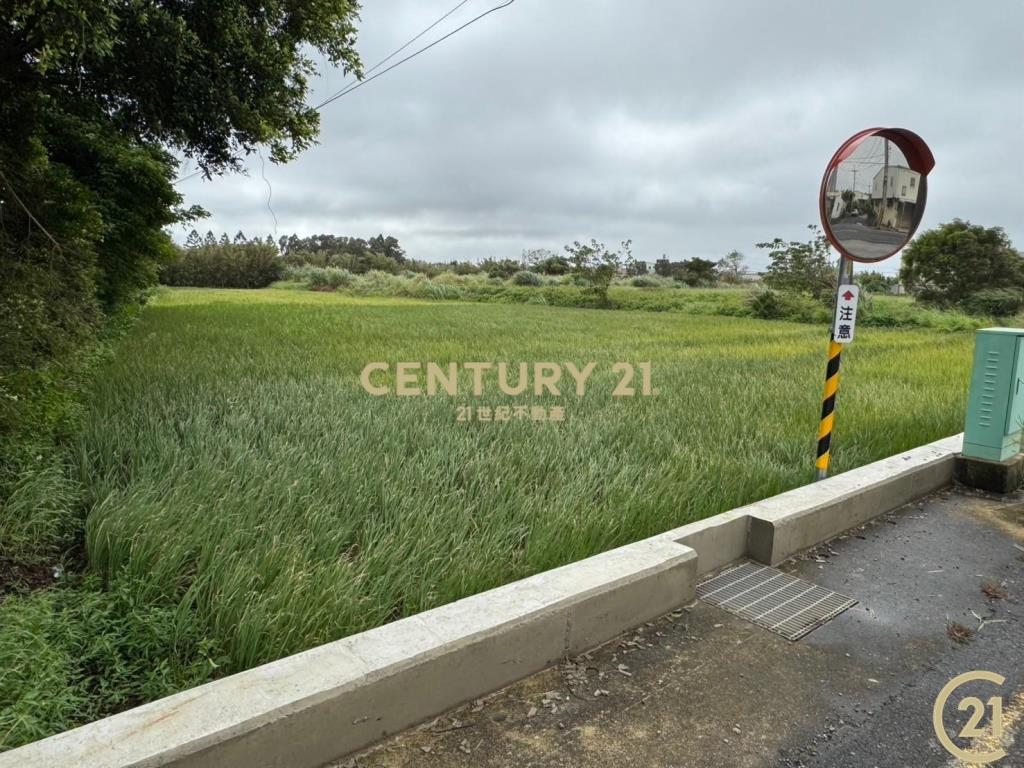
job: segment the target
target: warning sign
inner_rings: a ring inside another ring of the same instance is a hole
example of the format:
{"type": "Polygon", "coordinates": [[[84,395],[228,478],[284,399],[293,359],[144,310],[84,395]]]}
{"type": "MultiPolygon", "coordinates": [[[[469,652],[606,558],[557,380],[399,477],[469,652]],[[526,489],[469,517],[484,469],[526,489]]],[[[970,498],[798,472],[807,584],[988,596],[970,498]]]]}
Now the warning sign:
{"type": "Polygon", "coordinates": [[[859,295],[859,287],[855,285],[841,285],[838,292],[833,331],[833,338],[835,342],[843,344],[853,341],[859,295]]]}

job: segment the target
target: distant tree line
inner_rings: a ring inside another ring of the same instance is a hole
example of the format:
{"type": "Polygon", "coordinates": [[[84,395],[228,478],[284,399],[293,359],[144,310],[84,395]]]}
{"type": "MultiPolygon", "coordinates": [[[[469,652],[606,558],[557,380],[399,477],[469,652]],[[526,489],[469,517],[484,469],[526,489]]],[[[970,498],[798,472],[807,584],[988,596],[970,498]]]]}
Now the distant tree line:
{"type": "Polygon", "coordinates": [[[240,231],[230,241],[226,233],[217,238],[211,231],[201,238],[194,229],[187,238],[185,247],[178,249],[175,257],[162,266],[160,273],[160,282],[172,286],[188,286],[226,288],[263,288],[283,277],[284,265],[279,255],[277,246],[271,237],[261,240],[257,238],[249,239],[240,231]]]}
{"type": "MultiPolygon", "coordinates": [[[[192,285],[214,287],[261,287],[280,278],[280,273],[270,268],[270,248],[277,255],[283,268],[313,267],[342,269],[356,275],[377,271],[393,274],[414,273],[432,277],[445,272],[461,275],[480,274],[525,285],[540,284],[535,276],[572,276],[580,286],[595,290],[597,305],[607,302],[607,285],[616,277],[632,278],[652,275],[693,287],[705,287],[742,282],[744,256],[735,250],[716,262],[701,258],[673,261],[664,256],[655,262],[653,270],[646,261],[633,259],[631,240],[623,241],[618,249],[610,249],[597,240],[566,245],[562,254],[543,248],[524,250],[518,259],[488,257],[477,263],[467,261],[429,262],[409,258],[396,237],[382,234],[368,238],[323,234],[301,237],[296,234],[283,236],[275,243],[271,237],[249,239],[240,231],[232,239],[225,233],[218,237],[210,230],[204,236],[193,230],[171,260],[161,269],[161,281],[169,285],[192,285]]],[[[638,288],[648,285],[640,280],[638,288]]]]}

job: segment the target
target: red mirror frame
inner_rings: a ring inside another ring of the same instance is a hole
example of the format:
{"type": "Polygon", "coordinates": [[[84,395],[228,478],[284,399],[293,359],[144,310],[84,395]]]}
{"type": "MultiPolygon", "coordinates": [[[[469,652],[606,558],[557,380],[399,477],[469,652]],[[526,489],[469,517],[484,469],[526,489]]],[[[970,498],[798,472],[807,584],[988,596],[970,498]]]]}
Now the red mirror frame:
{"type": "MultiPolygon", "coordinates": [[[[861,263],[876,263],[885,259],[866,259],[852,255],[843,248],[833,233],[829,224],[826,208],[827,183],[830,175],[844,159],[850,156],[861,143],[869,138],[880,137],[892,141],[903,153],[911,169],[925,178],[935,165],[934,158],[929,148],[922,138],[909,130],[898,128],[870,128],[856,133],[844,142],[835,153],[829,162],[823,175],[819,194],[819,211],[823,229],[829,241],[844,258],[861,263]]],[[[927,186],[924,184],[924,195],[921,201],[922,211],[927,201],[927,186]]],[[[908,241],[913,238],[917,226],[908,234],[908,241]]]]}

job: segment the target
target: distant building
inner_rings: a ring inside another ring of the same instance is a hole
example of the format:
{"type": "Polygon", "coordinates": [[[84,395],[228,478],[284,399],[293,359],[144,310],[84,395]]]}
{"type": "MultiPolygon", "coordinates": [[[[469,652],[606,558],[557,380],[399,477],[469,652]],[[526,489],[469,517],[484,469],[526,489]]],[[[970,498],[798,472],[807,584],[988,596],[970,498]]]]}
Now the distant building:
{"type": "Polygon", "coordinates": [[[917,201],[920,190],[920,174],[904,166],[895,165],[881,168],[873,178],[871,196],[876,213],[876,226],[907,231],[912,225],[916,216],[917,201]]]}

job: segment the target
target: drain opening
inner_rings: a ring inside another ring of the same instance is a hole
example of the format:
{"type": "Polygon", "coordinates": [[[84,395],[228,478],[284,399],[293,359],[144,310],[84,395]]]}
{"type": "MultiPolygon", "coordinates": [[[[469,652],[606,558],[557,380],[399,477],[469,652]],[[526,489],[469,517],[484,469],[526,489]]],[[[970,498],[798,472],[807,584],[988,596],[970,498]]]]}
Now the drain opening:
{"type": "Polygon", "coordinates": [[[797,640],[854,605],[858,602],[846,596],[770,567],[754,563],[745,563],[719,574],[697,586],[697,597],[703,600],[793,641],[797,640]]]}

